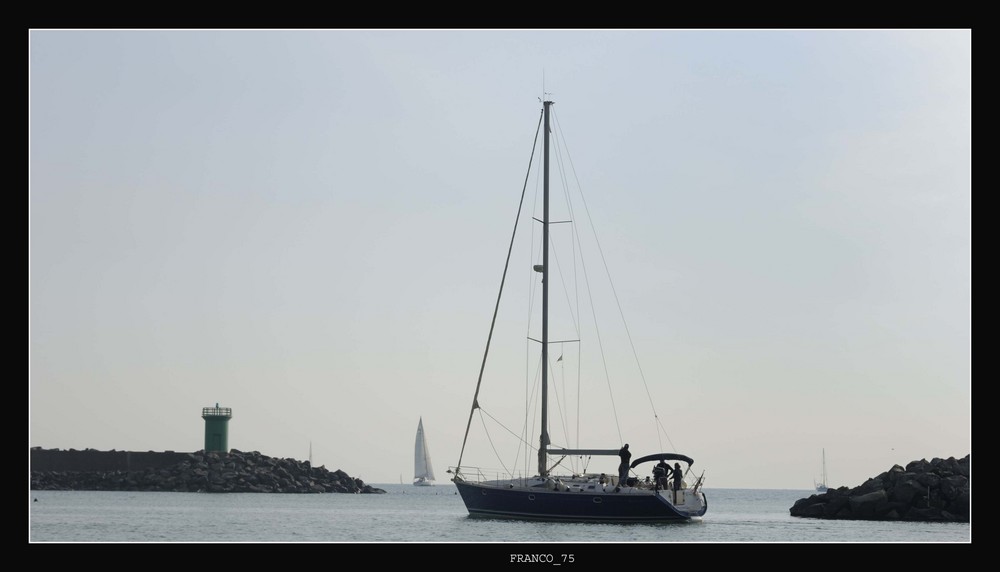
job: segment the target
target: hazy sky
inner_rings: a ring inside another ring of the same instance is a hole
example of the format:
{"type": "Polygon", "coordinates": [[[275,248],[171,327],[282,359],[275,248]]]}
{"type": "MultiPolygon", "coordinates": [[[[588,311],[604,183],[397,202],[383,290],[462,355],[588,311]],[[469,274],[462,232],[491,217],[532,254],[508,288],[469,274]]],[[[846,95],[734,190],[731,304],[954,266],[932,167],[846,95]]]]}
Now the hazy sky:
{"type": "MultiPolygon", "coordinates": [[[[618,448],[624,439],[639,456],[662,446],[646,431],[650,393],[673,448],[694,458],[709,487],[811,489],[825,448],[830,485],[855,486],[898,463],[971,453],[971,30],[340,31],[193,31],[33,30],[29,40],[29,447],[193,451],[203,448],[202,406],[232,407],[229,447],[306,460],[311,446],[314,463],[375,483],[410,482],[416,426],[422,416],[438,481],[458,458],[544,90],[550,93],[647,381],[644,390],[613,394],[617,417],[586,418],[588,446],[618,448]]],[[[520,360],[520,379],[486,378],[483,400],[506,392],[524,401],[524,330],[493,342],[498,364],[520,360]]],[[[589,467],[614,472],[616,458],[589,467]]]]}

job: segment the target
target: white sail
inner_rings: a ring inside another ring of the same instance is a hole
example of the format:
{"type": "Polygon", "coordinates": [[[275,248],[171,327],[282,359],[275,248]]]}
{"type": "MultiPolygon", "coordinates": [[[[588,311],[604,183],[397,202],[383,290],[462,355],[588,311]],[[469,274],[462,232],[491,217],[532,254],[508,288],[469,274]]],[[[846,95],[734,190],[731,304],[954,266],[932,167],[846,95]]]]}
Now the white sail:
{"type": "Polygon", "coordinates": [[[420,418],[417,430],[415,444],[415,464],[414,485],[431,485],[435,479],[434,475],[422,422],[422,418],[420,418]]]}

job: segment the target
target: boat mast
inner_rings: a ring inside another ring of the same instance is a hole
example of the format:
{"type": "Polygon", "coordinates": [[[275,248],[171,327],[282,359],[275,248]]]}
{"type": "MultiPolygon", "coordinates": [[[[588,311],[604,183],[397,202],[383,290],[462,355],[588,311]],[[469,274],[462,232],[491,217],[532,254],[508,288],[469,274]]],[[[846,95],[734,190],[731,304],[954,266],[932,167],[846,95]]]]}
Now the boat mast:
{"type": "Polygon", "coordinates": [[[547,449],[549,442],[547,415],[548,327],[548,291],[549,221],[549,145],[550,123],[549,118],[552,101],[544,101],[543,192],[543,239],[542,280],[542,340],[541,361],[542,365],[541,380],[541,426],[540,445],[538,453],[539,475],[544,476],[548,474],[547,463],[547,449]]]}

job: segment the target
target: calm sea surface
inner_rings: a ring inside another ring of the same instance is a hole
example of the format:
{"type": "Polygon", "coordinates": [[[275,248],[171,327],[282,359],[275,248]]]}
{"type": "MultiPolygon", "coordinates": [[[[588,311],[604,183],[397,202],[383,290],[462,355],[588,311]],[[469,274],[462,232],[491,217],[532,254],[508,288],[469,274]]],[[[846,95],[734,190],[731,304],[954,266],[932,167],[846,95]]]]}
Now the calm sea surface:
{"type": "Polygon", "coordinates": [[[796,500],[810,496],[811,491],[786,490],[706,489],[709,511],[700,521],[654,525],[635,524],[621,525],[518,522],[470,518],[453,485],[447,483],[429,487],[390,484],[374,485],[387,491],[385,495],[322,494],[186,493],[57,491],[29,491],[29,543],[962,543],[971,544],[971,524],[818,520],[790,517],[789,510],[796,500]]]}

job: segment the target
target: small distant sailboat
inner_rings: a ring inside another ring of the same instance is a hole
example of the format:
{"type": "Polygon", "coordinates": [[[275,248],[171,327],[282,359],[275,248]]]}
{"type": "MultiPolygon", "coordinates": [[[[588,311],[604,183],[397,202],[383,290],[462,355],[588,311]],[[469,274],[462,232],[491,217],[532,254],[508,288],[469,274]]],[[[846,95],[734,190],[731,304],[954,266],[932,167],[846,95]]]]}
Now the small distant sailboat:
{"type": "Polygon", "coordinates": [[[415,469],[413,483],[416,486],[430,486],[434,484],[435,479],[431,462],[425,434],[421,417],[418,424],[415,443],[415,469]]]}
{"type": "Polygon", "coordinates": [[[818,484],[814,482],[815,490],[820,493],[827,492],[828,488],[827,483],[827,479],[825,457],[825,447],[822,453],[822,469],[821,480],[818,484]]]}

